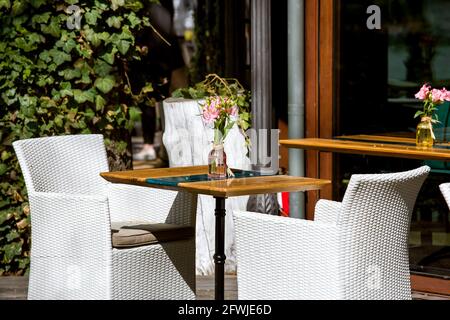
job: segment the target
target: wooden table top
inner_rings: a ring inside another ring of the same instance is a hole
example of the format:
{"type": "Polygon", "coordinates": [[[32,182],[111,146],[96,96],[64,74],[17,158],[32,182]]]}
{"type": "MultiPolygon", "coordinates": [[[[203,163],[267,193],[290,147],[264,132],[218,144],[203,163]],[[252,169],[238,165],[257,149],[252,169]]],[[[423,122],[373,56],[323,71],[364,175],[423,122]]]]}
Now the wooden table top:
{"type": "Polygon", "coordinates": [[[348,136],[342,136],[331,139],[311,138],[302,139],[280,140],[280,144],[289,148],[295,148],[309,150],[315,150],[329,152],[345,153],[392,157],[425,160],[431,160],[450,161],[450,143],[438,143],[432,148],[425,149],[415,146],[415,139],[403,137],[376,135],[350,135],[348,136]]]}
{"type": "Polygon", "coordinates": [[[180,183],[175,187],[169,186],[153,185],[146,182],[148,178],[159,178],[208,174],[208,166],[197,166],[195,167],[167,168],[157,169],[147,169],[116,172],[106,172],[99,174],[105,179],[110,182],[123,184],[127,184],[179,191],[185,191],[194,193],[214,196],[219,197],[233,197],[237,196],[261,194],[284,192],[297,192],[313,190],[318,190],[331,183],[329,180],[295,177],[281,175],[277,176],[265,176],[242,178],[231,178],[224,180],[217,180],[194,182],[184,182],[180,183]]]}

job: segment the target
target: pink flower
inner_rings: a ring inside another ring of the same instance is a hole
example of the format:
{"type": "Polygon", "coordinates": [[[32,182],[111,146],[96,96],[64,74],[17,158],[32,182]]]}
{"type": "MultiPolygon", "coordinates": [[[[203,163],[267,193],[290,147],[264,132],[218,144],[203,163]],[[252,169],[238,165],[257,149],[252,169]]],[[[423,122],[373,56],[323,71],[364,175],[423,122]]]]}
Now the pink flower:
{"type": "Polygon", "coordinates": [[[442,91],[442,94],[443,100],[448,101],[450,101],[450,91],[447,91],[446,88],[444,88],[440,91],[442,91]]]}
{"type": "Polygon", "coordinates": [[[210,124],[212,123],[219,117],[221,105],[220,97],[216,97],[209,99],[209,103],[207,99],[207,103],[204,106],[202,112],[202,117],[205,123],[210,124]]]}
{"type": "Polygon", "coordinates": [[[238,115],[238,111],[239,111],[237,106],[236,105],[227,110],[230,115],[234,117],[237,117],[238,115]]]}
{"type": "Polygon", "coordinates": [[[440,104],[444,102],[446,100],[447,96],[447,92],[443,90],[434,89],[431,91],[432,101],[435,104],[440,104]]]}
{"type": "Polygon", "coordinates": [[[429,85],[425,84],[426,85],[423,85],[419,92],[415,95],[415,98],[421,100],[425,100],[427,99],[430,92],[431,87],[429,85]]]}

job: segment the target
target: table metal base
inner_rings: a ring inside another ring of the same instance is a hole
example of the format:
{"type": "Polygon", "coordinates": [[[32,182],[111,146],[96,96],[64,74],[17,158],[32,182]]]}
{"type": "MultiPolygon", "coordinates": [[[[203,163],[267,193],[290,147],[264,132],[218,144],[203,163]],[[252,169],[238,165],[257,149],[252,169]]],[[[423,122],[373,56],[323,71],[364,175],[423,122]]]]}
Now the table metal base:
{"type": "Polygon", "coordinates": [[[224,289],[225,267],[226,256],[225,253],[225,218],[226,214],[225,203],[225,198],[219,197],[215,197],[216,201],[215,215],[216,219],[215,232],[215,252],[214,256],[215,268],[215,300],[224,300],[224,289]]]}

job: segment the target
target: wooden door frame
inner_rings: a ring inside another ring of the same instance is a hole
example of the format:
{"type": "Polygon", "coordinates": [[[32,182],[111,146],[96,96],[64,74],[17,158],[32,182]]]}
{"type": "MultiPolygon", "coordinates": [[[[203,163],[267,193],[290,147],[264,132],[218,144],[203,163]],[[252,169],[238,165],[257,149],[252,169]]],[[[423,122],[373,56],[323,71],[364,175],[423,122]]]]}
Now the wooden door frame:
{"type": "MultiPolygon", "coordinates": [[[[334,132],[333,123],[334,116],[335,76],[334,68],[335,64],[334,26],[335,0],[305,0],[305,124],[305,137],[310,138],[331,138],[334,132]]],[[[308,177],[312,177],[333,180],[333,154],[324,152],[306,151],[306,173],[308,177]]],[[[312,220],[314,216],[314,208],[318,199],[332,199],[334,194],[331,186],[319,192],[308,192],[306,206],[306,218],[312,220]]]]}
{"type": "MultiPolygon", "coordinates": [[[[305,0],[305,124],[306,128],[305,137],[310,138],[332,138],[335,132],[338,113],[334,110],[338,95],[338,87],[336,62],[339,58],[339,29],[339,14],[339,0],[305,0]]],[[[309,177],[333,180],[336,175],[332,153],[313,151],[306,151],[306,175],[309,177]]],[[[412,289],[418,291],[450,295],[450,281],[431,277],[412,275],[411,279],[412,289]]],[[[320,199],[333,199],[333,188],[331,186],[319,192],[308,192],[306,206],[306,218],[313,221],[315,204],[320,199]]]]}

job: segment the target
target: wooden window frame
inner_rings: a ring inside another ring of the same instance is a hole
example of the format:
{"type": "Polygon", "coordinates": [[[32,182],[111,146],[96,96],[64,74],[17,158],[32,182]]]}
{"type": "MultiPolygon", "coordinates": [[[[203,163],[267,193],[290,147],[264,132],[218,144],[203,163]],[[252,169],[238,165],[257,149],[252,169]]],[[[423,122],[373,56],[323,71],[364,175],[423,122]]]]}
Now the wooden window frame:
{"type": "MultiPolygon", "coordinates": [[[[333,134],[334,105],[335,73],[333,69],[335,60],[334,41],[334,24],[335,0],[305,0],[305,7],[305,120],[305,137],[310,138],[331,138],[333,134]]],[[[332,180],[333,176],[333,155],[330,153],[314,151],[306,151],[306,173],[308,177],[314,177],[332,180]]],[[[332,199],[334,194],[331,186],[319,192],[308,192],[306,207],[306,218],[312,220],[314,217],[314,208],[318,199],[332,199]]]]}

